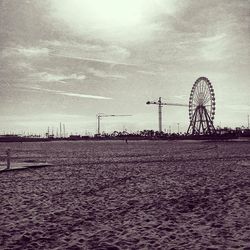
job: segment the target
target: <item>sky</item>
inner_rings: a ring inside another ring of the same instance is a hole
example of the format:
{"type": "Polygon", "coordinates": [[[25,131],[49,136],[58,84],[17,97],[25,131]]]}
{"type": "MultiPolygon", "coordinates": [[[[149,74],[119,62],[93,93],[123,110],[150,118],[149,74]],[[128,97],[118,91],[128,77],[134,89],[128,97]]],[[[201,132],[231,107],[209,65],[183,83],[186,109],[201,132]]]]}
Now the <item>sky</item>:
{"type": "MultiPolygon", "coordinates": [[[[187,104],[192,86],[198,77],[203,76],[208,78],[214,87],[216,102],[215,126],[247,126],[247,117],[250,113],[249,51],[250,37],[250,0],[212,0],[208,1],[192,0],[35,0],[0,0],[0,133],[45,133],[48,126],[56,132],[60,122],[65,124],[67,133],[94,134],[97,128],[97,113],[124,115],[128,116],[106,117],[101,120],[101,131],[110,132],[116,130],[134,131],[148,129],[158,130],[158,110],[156,105],[146,105],[146,101],[155,101],[161,96],[165,102],[187,104]]],[[[163,130],[177,132],[178,124],[181,132],[185,132],[189,124],[188,107],[163,106],[163,130]]]]}

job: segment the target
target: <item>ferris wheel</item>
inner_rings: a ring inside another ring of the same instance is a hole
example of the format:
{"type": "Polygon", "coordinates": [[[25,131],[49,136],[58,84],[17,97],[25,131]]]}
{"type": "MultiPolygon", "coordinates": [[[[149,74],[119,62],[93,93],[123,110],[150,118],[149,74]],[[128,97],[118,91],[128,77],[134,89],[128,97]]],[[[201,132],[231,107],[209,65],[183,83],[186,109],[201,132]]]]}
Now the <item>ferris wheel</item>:
{"type": "Polygon", "coordinates": [[[187,133],[194,135],[201,135],[214,134],[216,131],[214,127],[213,122],[215,115],[215,96],[213,87],[211,83],[208,78],[204,77],[199,77],[195,82],[191,90],[189,101],[189,114],[190,124],[187,133]]]}

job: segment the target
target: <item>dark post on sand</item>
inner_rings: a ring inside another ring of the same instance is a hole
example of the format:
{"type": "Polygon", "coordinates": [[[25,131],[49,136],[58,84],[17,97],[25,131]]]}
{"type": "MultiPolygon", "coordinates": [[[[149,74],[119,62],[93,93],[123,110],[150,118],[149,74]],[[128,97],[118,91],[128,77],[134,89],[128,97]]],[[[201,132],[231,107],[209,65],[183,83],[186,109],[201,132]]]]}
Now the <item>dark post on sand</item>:
{"type": "Polygon", "coordinates": [[[7,169],[10,169],[10,149],[8,149],[6,150],[7,160],[7,169]]]}

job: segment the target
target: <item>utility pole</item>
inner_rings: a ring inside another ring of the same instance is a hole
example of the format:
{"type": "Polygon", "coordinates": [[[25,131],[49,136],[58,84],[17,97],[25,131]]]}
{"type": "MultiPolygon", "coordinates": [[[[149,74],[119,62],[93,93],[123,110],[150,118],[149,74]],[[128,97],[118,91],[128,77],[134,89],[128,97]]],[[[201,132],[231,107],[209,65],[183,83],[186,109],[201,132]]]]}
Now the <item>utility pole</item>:
{"type": "Polygon", "coordinates": [[[162,98],[160,96],[158,100],[159,101],[147,101],[146,104],[153,104],[158,105],[158,114],[159,130],[160,134],[162,131],[162,109],[163,105],[174,106],[182,106],[186,107],[190,106],[185,104],[171,103],[166,103],[162,102],[162,98]]]}
{"type": "Polygon", "coordinates": [[[249,128],[249,114],[248,116],[248,130],[249,128]]]}
{"type": "Polygon", "coordinates": [[[179,125],[181,124],[177,123],[178,129],[178,135],[180,131],[179,130],[179,125]]]}

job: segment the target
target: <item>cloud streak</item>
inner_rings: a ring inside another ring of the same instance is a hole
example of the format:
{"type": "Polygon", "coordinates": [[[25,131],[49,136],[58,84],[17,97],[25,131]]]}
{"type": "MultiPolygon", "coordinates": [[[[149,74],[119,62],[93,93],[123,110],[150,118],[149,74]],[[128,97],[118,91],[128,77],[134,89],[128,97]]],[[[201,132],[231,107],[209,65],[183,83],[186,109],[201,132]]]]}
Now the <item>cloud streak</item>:
{"type": "Polygon", "coordinates": [[[38,47],[28,47],[18,46],[16,47],[5,47],[3,50],[3,57],[16,56],[14,55],[27,57],[29,58],[32,57],[44,56],[48,56],[49,54],[49,50],[48,48],[38,47]]]}
{"type": "Polygon", "coordinates": [[[64,83],[69,80],[85,80],[86,78],[86,76],[82,74],[81,75],[75,74],[68,75],[58,74],[52,74],[45,72],[39,72],[41,73],[36,73],[32,75],[32,79],[33,78],[36,80],[47,82],[59,82],[64,83]]]}
{"type": "Polygon", "coordinates": [[[84,61],[94,62],[99,63],[106,64],[110,64],[114,66],[114,65],[131,66],[129,67],[137,66],[138,66],[138,65],[130,63],[121,62],[117,61],[109,60],[94,58],[82,57],[71,55],[66,55],[54,53],[50,54],[57,57],[61,57],[70,59],[74,59],[84,61]]]}
{"type": "Polygon", "coordinates": [[[101,96],[91,95],[76,93],[69,92],[56,90],[47,89],[38,87],[29,87],[29,89],[37,91],[49,92],[50,93],[61,95],[72,97],[84,98],[95,99],[106,100],[110,100],[113,98],[101,96]]]}
{"type": "Polygon", "coordinates": [[[94,68],[88,68],[87,72],[88,70],[88,74],[89,73],[95,76],[95,77],[104,78],[113,78],[122,79],[126,79],[126,76],[115,74],[111,74],[107,73],[104,71],[99,70],[94,68]]]}

